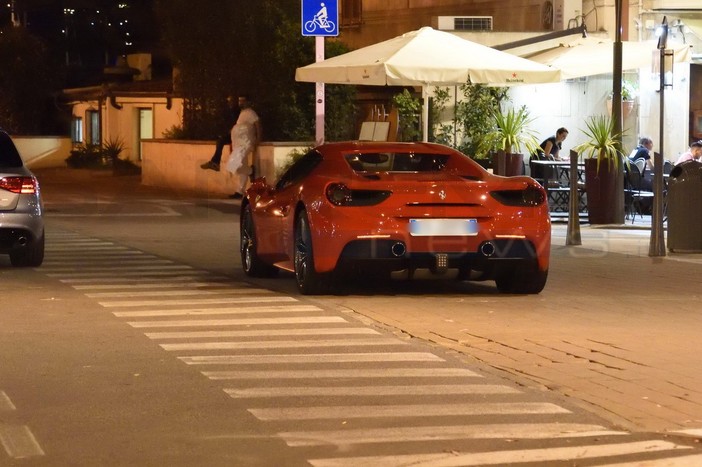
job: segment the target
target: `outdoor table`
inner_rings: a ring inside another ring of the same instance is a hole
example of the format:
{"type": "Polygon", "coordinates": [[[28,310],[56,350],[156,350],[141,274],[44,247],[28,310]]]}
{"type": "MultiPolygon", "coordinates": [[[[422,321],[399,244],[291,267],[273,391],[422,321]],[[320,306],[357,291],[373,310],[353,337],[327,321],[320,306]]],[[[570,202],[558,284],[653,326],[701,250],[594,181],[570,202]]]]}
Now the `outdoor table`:
{"type": "MultiPolygon", "coordinates": [[[[544,174],[545,178],[541,181],[547,193],[550,210],[556,213],[567,213],[569,209],[568,201],[570,194],[570,161],[542,160],[531,160],[530,163],[544,168],[544,174]]],[[[577,179],[579,183],[584,182],[584,172],[585,164],[582,162],[578,162],[577,167],[578,168],[577,179]]],[[[581,195],[579,204],[581,212],[585,210],[585,204],[581,195]]]]}

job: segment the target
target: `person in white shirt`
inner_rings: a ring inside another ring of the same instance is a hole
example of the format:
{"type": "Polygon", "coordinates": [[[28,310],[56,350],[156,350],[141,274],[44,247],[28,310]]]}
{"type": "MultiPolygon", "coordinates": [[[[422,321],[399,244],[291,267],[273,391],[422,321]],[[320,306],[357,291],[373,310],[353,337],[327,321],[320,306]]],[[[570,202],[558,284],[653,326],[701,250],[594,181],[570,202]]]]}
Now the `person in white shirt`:
{"type": "Polygon", "coordinates": [[[226,170],[238,178],[238,190],[231,198],[238,199],[242,198],[249,176],[253,174],[254,167],[248,165],[248,155],[254,152],[260,142],[262,134],[261,125],[259,117],[251,107],[251,103],[247,96],[243,95],[238,97],[238,104],[241,110],[236,123],[231,130],[232,151],[226,164],[226,170]]]}

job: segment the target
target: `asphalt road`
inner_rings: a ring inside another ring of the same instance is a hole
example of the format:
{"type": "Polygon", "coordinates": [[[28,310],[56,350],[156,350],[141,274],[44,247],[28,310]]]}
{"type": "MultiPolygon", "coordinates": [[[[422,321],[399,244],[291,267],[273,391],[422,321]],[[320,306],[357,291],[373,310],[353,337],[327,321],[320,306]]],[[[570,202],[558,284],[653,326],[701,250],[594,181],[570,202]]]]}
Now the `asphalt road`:
{"type": "Polygon", "coordinates": [[[47,263],[35,270],[16,270],[0,256],[0,443],[0,465],[504,465],[524,461],[529,465],[693,465],[702,463],[696,440],[702,426],[700,370],[699,256],[689,255],[652,259],[647,257],[647,232],[585,229],[583,247],[563,247],[564,227],[555,226],[551,273],[547,290],[535,297],[500,296],[491,284],[464,284],[443,276],[379,286],[352,285],[336,296],[299,297],[289,276],[253,282],[241,274],[238,256],[237,202],[145,187],[133,177],[114,177],[105,173],[60,170],[39,172],[47,206],[47,263]]]}

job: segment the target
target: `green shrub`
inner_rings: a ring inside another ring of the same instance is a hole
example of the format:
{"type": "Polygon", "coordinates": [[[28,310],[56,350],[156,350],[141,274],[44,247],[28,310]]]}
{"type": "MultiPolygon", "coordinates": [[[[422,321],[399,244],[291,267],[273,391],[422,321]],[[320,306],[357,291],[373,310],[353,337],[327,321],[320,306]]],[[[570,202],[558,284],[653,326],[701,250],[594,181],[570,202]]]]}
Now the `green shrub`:
{"type": "Polygon", "coordinates": [[[75,168],[107,168],[102,154],[101,146],[97,145],[85,144],[87,145],[78,145],[71,150],[69,156],[66,160],[68,167],[75,168]]]}

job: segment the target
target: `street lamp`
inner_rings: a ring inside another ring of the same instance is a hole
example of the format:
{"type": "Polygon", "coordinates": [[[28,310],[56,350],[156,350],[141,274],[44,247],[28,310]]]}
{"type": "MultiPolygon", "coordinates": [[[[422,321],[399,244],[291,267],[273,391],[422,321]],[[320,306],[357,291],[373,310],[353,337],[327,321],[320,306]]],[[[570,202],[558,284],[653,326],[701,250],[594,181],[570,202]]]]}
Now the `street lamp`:
{"type": "Polygon", "coordinates": [[[658,256],[666,256],[665,243],[663,225],[663,173],[664,147],[664,120],[665,116],[664,101],[665,89],[667,85],[672,87],[672,83],[666,83],[666,63],[668,56],[673,53],[667,49],[668,27],[667,18],[664,16],[661,28],[661,32],[658,43],[659,55],[659,97],[660,101],[659,118],[659,151],[654,153],[654,176],[653,185],[654,195],[653,199],[651,233],[649,248],[649,256],[653,257],[658,256]]]}

